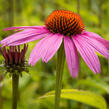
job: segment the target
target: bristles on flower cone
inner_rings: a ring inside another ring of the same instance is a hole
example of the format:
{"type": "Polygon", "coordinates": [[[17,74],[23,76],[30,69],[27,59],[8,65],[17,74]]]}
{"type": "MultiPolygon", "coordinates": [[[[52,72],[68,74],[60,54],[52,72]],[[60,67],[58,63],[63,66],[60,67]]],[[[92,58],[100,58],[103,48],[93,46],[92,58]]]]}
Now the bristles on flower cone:
{"type": "Polygon", "coordinates": [[[48,30],[50,30],[50,31],[55,33],[59,33],[69,36],[79,34],[84,30],[84,25],[82,20],[80,16],[77,14],[71,11],[61,10],[57,10],[55,11],[54,11],[49,15],[45,21],[45,24],[48,30]]]}
{"type": "Polygon", "coordinates": [[[10,72],[8,73],[12,74],[16,72],[20,73],[20,74],[24,71],[29,72],[27,71],[28,69],[26,67],[25,55],[28,47],[28,45],[24,44],[24,46],[21,50],[20,46],[11,46],[8,48],[6,47],[0,48],[0,53],[3,55],[4,59],[4,67],[6,68],[6,72],[10,72]]]}

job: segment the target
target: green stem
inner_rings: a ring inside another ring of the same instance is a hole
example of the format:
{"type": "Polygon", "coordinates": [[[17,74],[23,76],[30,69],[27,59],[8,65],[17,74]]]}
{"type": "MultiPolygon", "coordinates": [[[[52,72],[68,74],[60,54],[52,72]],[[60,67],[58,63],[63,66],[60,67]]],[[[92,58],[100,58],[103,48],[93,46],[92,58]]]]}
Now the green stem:
{"type": "Polygon", "coordinates": [[[19,94],[18,91],[19,77],[19,75],[15,74],[13,74],[12,77],[12,84],[13,94],[13,98],[12,109],[17,109],[17,108],[18,94],[19,94]]]}
{"type": "Polygon", "coordinates": [[[2,83],[0,83],[0,109],[3,109],[3,104],[2,91],[2,83]]]}
{"type": "Polygon", "coordinates": [[[55,104],[54,109],[59,109],[60,99],[61,90],[62,86],[62,78],[64,66],[65,58],[64,44],[63,42],[57,53],[57,58],[56,71],[56,83],[55,96],[55,104]]]}

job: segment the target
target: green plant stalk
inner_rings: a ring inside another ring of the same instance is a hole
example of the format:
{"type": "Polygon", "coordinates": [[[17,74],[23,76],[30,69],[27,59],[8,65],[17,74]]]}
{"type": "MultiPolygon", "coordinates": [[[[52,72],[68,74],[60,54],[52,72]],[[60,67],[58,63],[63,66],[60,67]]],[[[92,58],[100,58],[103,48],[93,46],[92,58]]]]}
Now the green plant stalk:
{"type": "Polygon", "coordinates": [[[56,83],[55,96],[55,102],[54,109],[59,109],[60,99],[61,90],[62,86],[62,78],[64,67],[65,57],[64,44],[65,43],[62,43],[60,48],[59,49],[57,53],[57,57],[56,70],[56,83]]]}
{"type": "Polygon", "coordinates": [[[12,94],[13,98],[12,105],[12,109],[17,109],[18,96],[19,92],[18,91],[19,79],[19,75],[15,74],[13,74],[12,77],[12,87],[13,93],[12,94]]]}
{"type": "Polygon", "coordinates": [[[3,109],[3,104],[2,91],[2,83],[0,81],[0,109],[3,109]]]}

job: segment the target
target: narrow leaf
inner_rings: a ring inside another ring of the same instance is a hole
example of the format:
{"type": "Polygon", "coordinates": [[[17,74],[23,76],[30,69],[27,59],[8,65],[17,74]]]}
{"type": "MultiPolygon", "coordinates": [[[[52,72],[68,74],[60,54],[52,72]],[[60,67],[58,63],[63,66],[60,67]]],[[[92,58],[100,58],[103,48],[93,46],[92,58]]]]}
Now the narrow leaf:
{"type": "MultiPolygon", "coordinates": [[[[107,106],[105,101],[103,97],[94,93],[87,91],[80,90],[74,89],[62,89],[61,92],[61,98],[67,99],[74,100],[78,102],[79,102],[90,105],[91,106],[95,107],[99,109],[107,109],[107,106]]],[[[54,97],[54,91],[53,91],[46,93],[44,96],[40,97],[40,99],[45,98],[54,97]]]]}

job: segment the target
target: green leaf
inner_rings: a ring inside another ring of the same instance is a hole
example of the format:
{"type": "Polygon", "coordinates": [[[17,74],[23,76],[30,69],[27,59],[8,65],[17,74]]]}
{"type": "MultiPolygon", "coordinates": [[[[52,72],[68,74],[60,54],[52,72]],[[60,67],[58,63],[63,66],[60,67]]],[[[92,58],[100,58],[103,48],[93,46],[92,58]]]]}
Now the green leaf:
{"type": "MultiPolygon", "coordinates": [[[[74,89],[62,89],[61,92],[61,98],[73,100],[83,103],[87,104],[94,107],[101,109],[107,109],[107,106],[105,101],[103,97],[94,93],[87,91],[80,90],[74,89]]],[[[40,97],[40,99],[45,98],[54,97],[54,91],[53,91],[46,93],[44,96],[40,97]]]]}

